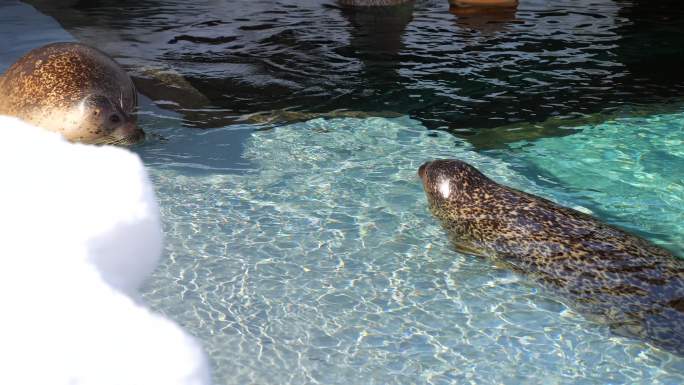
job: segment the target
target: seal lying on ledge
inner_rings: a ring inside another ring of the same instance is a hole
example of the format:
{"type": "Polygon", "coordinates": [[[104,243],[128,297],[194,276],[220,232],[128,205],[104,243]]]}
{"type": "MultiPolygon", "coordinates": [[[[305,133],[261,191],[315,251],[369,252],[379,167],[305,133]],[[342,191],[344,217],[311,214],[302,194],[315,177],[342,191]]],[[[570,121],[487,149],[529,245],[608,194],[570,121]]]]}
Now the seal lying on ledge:
{"type": "Polygon", "coordinates": [[[440,220],[458,251],[491,258],[531,277],[568,299],[573,307],[590,318],[607,323],[616,334],[644,339],[656,346],[680,355],[684,355],[684,262],[663,249],[627,232],[605,224],[586,214],[560,206],[548,200],[501,185],[491,180],[469,164],[456,160],[437,160],[423,164],[418,170],[428,201],[431,212],[440,220]]]}
{"type": "Polygon", "coordinates": [[[32,50],[12,65],[0,79],[0,115],[15,116],[29,123],[62,134],[67,140],[93,144],[110,144],[127,145],[142,141],[144,133],[137,125],[137,119],[134,113],[137,107],[137,92],[129,75],[112,59],[101,51],[80,43],[54,43],[32,50]]]}

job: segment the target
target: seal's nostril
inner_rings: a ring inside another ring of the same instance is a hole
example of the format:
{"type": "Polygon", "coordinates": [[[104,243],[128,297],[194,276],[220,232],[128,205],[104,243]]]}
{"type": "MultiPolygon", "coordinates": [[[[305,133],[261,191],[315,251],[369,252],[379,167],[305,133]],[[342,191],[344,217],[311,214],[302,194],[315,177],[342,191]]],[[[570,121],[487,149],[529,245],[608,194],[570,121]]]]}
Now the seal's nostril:
{"type": "Polygon", "coordinates": [[[109,118],[110,122],[116,124],[120,122],[121,122],[121,117],[117,114],[112,114],[109,118]]]}
{"type": "Polygon", "coordinates": [[[137,128],[129,137],[131,144],[139,143],[145,140],[146,136],[145,132],[141,129],[137,128]]]}

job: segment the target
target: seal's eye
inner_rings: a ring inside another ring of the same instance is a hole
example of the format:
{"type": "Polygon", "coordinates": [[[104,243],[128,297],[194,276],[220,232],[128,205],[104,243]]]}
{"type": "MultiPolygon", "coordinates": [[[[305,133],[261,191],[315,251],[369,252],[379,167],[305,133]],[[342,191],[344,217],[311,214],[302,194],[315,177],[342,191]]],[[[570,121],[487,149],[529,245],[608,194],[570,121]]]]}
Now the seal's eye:
{"type": "Polygon", "coordinates": [[[116,124],[121,122],[121,117],[117,114],[113,114],[109,117],[109,121],[112,123],[116,124]]]}

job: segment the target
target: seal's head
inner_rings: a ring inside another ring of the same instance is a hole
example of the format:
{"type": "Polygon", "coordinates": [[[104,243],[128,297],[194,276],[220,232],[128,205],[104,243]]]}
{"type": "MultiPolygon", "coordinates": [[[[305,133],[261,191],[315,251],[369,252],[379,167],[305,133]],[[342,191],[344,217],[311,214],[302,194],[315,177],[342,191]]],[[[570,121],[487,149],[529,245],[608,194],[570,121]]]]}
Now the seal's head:
{"type": "Polygon", "coordinates": [[[88,143],[103,144],[129,145],[142,141],[146,135],[137,125],[137,118],[134,111],[127,111],[125,107],[103,94],[91,94],[84,97],[82,101],[71,107],[71,115],[75,118],[71,121],[77,124],[71,124],[66,123],[64,132],[65,136],[70,139],[88,143]]]}
{"type": "Polygon", "coordinates": [[[474,167],[460,160],[448,159],[442,159],[427,162],[420,166],[418,174],[422,181],[430,206],[448,204],[463,205],[474,198],[481,193],[485,193],[485,189],[493,182],[474,167]]]}
{"type": "Polygon", "coordinates": [[[66,139],[83,143],[129,145],[142,141],[145,133],[138,127],[135,112],[137,105],[137,93],[130,77],[113,59],[97,49],[78,43],[55,43],[32,50],[12,65],[0,79],[0,114],[15,116],[34,125],[62,134],[66,139]]]}

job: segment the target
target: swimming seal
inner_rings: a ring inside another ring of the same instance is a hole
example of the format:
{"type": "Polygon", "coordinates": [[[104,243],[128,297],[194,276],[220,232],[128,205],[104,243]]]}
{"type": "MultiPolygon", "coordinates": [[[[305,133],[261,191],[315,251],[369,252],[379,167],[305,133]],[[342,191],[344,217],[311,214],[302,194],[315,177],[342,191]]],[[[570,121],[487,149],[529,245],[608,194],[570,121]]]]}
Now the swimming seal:
{"type": "Polygon", "coordinates": [[[30,51],[11,66],[0,79],[0,114],[14,116],[34,125],[62,134],[67,140],[85,143],[127,145],[142,141],[145,133],[138,127],[135,112],[137,105],[137,92],[129,75],[112,59],[101,51],[80,43],[54,43],[30,51]]]}
{"type": "Polygon", "coordinates": [[[498,184],[467,163],[456,160],[435,160],[421,165],[417,173],[422,180],[431,212],[439,219],[457,250],[475,255],[488,257],[519,272],[525,273],[570,301],[570,305],[589,318],[607,323],[616,334],[644,339],[654,345],[679,355],[684,355],[684,262],[665,250],[627,232],[603,223],[588,215],[556,204],[548,200],[498,184]]]}

